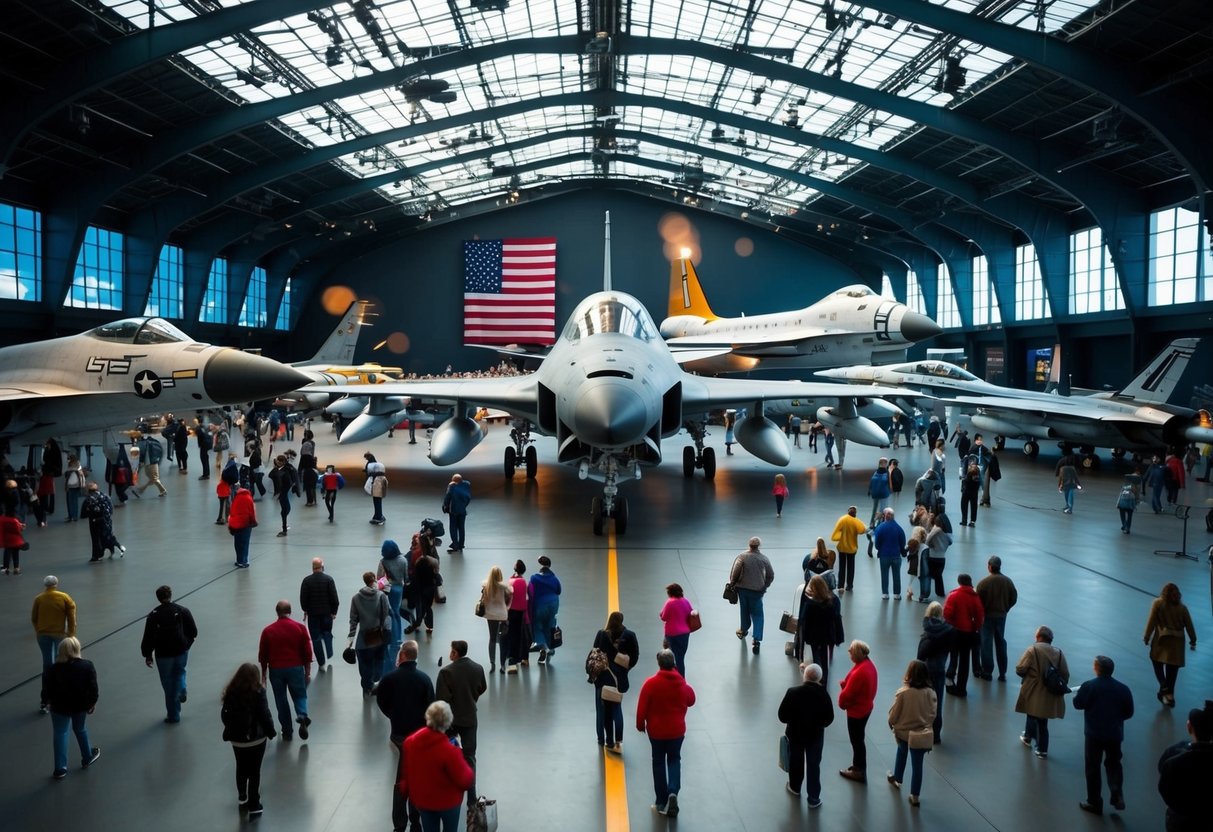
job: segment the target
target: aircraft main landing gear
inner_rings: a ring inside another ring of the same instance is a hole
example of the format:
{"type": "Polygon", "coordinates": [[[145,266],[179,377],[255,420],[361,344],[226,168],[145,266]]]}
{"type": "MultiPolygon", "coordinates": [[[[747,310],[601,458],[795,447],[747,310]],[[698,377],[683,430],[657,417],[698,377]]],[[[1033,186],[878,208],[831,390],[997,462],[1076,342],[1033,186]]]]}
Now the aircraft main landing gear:
{"type": "Polygon", "coordinates": [[[1023,446],[1023,452],[1029,459],[1035,459],[1039,453],[1039,446],[1034,440],[1027,440],[1023,446]]]}
{"type": "Polygon", "coordinates": [[[507,479],[512,479],[517,468],[525,465],[527,479],[534,479],[537,471],[537,453],[530,435],[530,425],[529,421],[521,419],[515,421],[511,430],[510,437],[514,445],[506,447],[504,454],[504,474],[507,479]]]}
{"type": "Polygon", "coordinates": [[[706,480],[713,481],[716,470],[716,461],[714,448],[704,447],[704,439],[707,434],[705,423],[698,421],[687,421],[685,427],[695,443],[693,447],[684,447],[683,456],[683,469],[684,477],[691,478],[697,468],[702,469],[706,480]]]}

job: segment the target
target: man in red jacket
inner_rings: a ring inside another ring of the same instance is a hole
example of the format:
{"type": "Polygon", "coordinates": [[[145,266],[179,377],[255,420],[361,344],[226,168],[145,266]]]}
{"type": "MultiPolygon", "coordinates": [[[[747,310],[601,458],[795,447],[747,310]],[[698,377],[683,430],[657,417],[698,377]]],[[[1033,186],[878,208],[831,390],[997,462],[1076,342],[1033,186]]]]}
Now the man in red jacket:
{"type": "Polygon", "coordinates": [[[680,751],[686,733],[685,716],[688,708],[695,704],[695,692],[676,669],[675,655],[669,650],[662,650],[657,654],[658,672],[646,680],[641,689],[637,706],[637,727],[639,731],[648,733],[652,750],[654,784],[656,799],[653,806],[659,813],[672,818],[678,815],[677,793],[680,789],[680,751]]]}
{"type": "Polygon", "coordinates": [[[944,605],[944,620],[954,628],[953,642],[945,676],[950,683],[945,689],[950,696],[967,697],[967,685],[970,669],[970,660],[974,668],[981,668],[980,655],[980,635],[984,619],[984,607],[972,584],[971,576],[962,572],[958,577],[958,587],[949,594],[944,605]]]}
{"type": "Polygon", "coordinates": [[[842,777],[860,783],[866,783],[866,754],[865,735],[866,725],[873,710],[878,686],[878,675],[874,664],[870,659],[870,648],[865,642],[853,640],[847,651],[854,665],[841,683],[838,705],[846,714],[848,733],[853,752],[853,765],[839,772],[842,777]]]}
{"type": "Polygon", "coordinates": [[[292,608],[288,600],[280,600],[276,606],[277,620],[262,631],[259,648],[259,657],[263,687],[268,679],[273,690],[283,741],[289,741],[293,735],[290,706],[287,700],[288,691],[296,712],[301,740],[308,739],[311,721],[308,716],[307,689],[311,676],[312,651],[310,635],[305,625],[291,618],[292,608]]]}

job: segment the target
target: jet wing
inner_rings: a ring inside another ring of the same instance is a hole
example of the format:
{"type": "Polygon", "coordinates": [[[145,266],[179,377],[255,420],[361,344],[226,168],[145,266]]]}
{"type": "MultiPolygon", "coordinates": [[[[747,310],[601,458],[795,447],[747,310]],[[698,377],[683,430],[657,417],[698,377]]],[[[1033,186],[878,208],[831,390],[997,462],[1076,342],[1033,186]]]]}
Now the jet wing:
{"type": "Polygon", "coordinates": [[[24,384],[20,387],[0,387],[0,402],[9,402],[50,398],[56,398],[97,395],[130,395],[129,391],[115,390],[97,390],[73,388],[61,385],[35,382],[24,384]]]}
{"type": "Polygon", "coordinates": [[[1138,421],[1126,410],[1118,410],[1096,407],[1090,402],[1097,401],[1084,396],[1074,397],[1048,397],[1025,399],[1005,397],[957,396],[940,399],[945,405],[958,405],[964,408],[978,408],[991,411],[1007,411],[1018,414],[1040,414],[1048,416],[1064,416],[1072,418],[1083,418],[1100,421],[1138,421]]]}
{"type": "Polygon", "coordinates": [[[688,349],[707,349],[720,348],[746,355],[767,355],[771,354],[792,355],[811,352],[813,339],[828,338],[833,333],[822,329],[803,329],[799,330],[780,330],[778,336],[762,336],[749,340],[726,340],[714,335],[675,336],[666,340],[667,345],[676,356],[679,350],[688,349]]]}
{"type": "MultiPolygon", "coordinates": [[[[460,402],[470,407],[483,407],[502,410],[517,415],[533,417],[538,406],[538,394],[537,383],[533,374],[496,378],[390,381],[372,385],[347,385],[337,389],[350,397],[371,397],[398,396],[427,401],[460,402]]],[[[308,391],[323,391],[332,392],[333,388],[324,386],[303,388],[308,391]]]]}
{"type": "Polygon", "coordinates": [[[749,405],[761,401],[798,398],[811,399],[895,398],[922,395],[908,389],[858,384],[838,384],[823,382],[771,381],[714,377],[686,376],[683,380],[683,412],[694,412],[749,405]]]}

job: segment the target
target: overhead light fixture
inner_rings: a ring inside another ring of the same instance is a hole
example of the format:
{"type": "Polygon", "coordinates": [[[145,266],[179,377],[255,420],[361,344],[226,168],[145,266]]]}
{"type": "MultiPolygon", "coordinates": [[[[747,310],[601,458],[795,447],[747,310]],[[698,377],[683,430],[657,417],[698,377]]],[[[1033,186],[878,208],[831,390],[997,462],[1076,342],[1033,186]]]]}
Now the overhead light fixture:
{"type": "Polygon", "coordinates": [[[954,95],[958,94],[965,85],[967,74],[961,63],[962,58],[958,55],[947,55],[945,59],[945,65],[941,80],[942,84],[942,92],[954,95]]]}
{"type": "Polygon", "coordinates": [[[236,80],[242,83],[250,85],[256,88],[261,88],[265,86],[266,82],[250,72],[240,69],[236,69],[236,80]]]}
{"type": "Polygon", "coordinates": [[[325,56],[325,62],[327,67],[333,67],[343,63],[344,57],[343,50],[335,44],[326,47],[325,56]]]}
{"type": "Polygon", "coordinates": [[[752,105],[757,106],[761,103],[762,97],[766,90],[766,85],[762,85],[753,89],[752,105]]]}

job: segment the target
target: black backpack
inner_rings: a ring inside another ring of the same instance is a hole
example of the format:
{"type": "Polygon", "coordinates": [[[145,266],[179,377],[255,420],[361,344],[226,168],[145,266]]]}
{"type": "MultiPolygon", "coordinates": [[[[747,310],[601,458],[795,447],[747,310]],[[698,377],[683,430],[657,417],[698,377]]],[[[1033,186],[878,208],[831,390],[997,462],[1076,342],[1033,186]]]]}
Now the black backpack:
{"type": "Polygon", "coordinates": [[[445,536],[445,528],[444,524],[441,520],[432,518],[425,518],[421,523],[421,527],[422,531],[428,531],[432,537],[439,538],[445,536]]]}
{"type": "MultiPolygon", "coordinates": [[[[1049,661],[1043,676],[1043,683],[1046,690],[1050,693],[1056,695],[1064,695],[1070,693],[1071,689],[1068,685],[1068,680],[1056,665],[1049,661]]],[[[1059,649],[1059,661],[1062,652],[1059,649]]]]}

